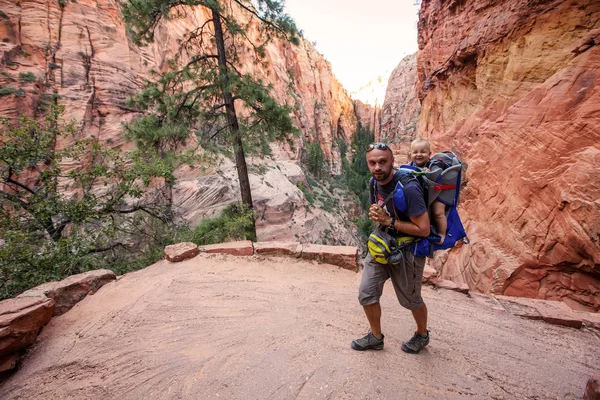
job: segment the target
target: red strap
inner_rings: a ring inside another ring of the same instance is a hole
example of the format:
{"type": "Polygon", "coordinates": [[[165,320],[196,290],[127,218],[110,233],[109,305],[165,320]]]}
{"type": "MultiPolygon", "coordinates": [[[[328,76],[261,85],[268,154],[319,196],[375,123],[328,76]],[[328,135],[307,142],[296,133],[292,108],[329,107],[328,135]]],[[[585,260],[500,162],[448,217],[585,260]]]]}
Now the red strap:
{"type": "Polygon", "coordinates": [[[457,185],[455,184],[451,184],[453,185],[435,185],[434,188],[435,191],[440,191],[452,189],[456,189],[457,185]]]}

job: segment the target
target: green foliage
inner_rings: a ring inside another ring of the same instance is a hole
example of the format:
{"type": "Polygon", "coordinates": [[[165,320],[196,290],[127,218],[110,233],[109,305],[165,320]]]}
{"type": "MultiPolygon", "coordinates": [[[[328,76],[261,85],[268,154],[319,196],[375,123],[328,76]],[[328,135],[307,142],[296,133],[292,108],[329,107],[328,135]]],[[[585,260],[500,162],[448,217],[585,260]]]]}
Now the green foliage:
{"type": "Polygon", "coordinates": [[[36,81],[36,75],[31,72],[23,72],[19,73],[19,78],[22,82],[31,83],[36,81]]]}
{"type": "Polygon", "coordinates": [[[14,82],[15,80],[15,79],[10,73],[6,71],[2,71],[0,74],[1,75],[8,79],[10,82],[14,82]]]}
{"type": "Polygon", "coordinates": [[[359,230],[364,236],[368,237],[375,228],[376,225],[375,222],[367,218],[355,218],[353,222],[358,226],[359,230]]]}
{"type": "Polygon", "coordinates": [[[283,11],[282,2],[271,0],[244,1],[232,0],[233,4],[245,11],[251,20],[259,19],[263,42],[251,41],[246,33],[250,23],[237,20],[229,2],[214,0],[127,0],[122,6],[122,13],[129,33],[136,44],[153,43],[156,26],[162,20],[181,18],[186,13],[181,6],[201,6],[212,12],[218,12],[224,24],[224,38],[227,42],[226,54],[217,55],[214,46],[213,19],[186,34],[182,40],[177,55],[168,61],[166,70],[152,72],[153,78],[145,82],[145,88],[129,100],[129,106],[154,115],[127,125],[129,137],[139,143],[148,143],[162,150],[181,143],[185,138],[185,132],[195,131],[204,149],[217,149],[222,153],[229,153],[224,147],[232,148],[236,137],[243,137],[243,150],[263,155],[271,153],[268,144],[276,140],[284,140],[291,144],[293,137],[299,134],[290,117],[291,108],[277,103],[270,94],[272,87],[249,74],[243,74],[239,72],[249,59],[240,60],[238,53],[251,48],[254,52],[255,62],[261,62],[265,55],[265,47],[272,37],[284,37],[290,39],[298,35],[294,23],[283,11]],[[229,93],[236,108],[239,102],[247,112],[237,117],[239,128],[232,126],[229,112],[235,112],[225,99],[225,93],[229,93]],[[220,65],[218,55],[227,60],[225,65],[220,65]]]}
{"type": "Polygon", "coordinates": [[[44,119],[40,121],[23,116],[18,120],[1,119],[0,124],[0,136],[3,142],[0,148],[0,272],[0,297],[5,298],[45,281],[61,279],[68,275],[99,267],[108,268],[129,265],[136,268],[156,255],[156,246],[166,244],[173,239],[176,230],[164,227],[171,225],[170,210],[160,198],[160,187],[154,187],[154,191],[147,190],[150,183],[159,179],[166,183],[171,182],[174,165],[158,155],[149,151],[122,152],[116,149],[104,149],[95,140],[77,139],[75,124],[62,121],[60,108],[49,106],[44,119]],[[62,138],[71,141],[68,148],[60,150],[54,146],[62,138]],[[69,162],[69,171],[60,167],[65,161],[69,162]]]}
{"type": "Polygon", "coordinates": [[[194,229],[189,232],[186,237],[187,241],[202,245],[226,242],[240,240],[249,240],[256,241],[253,222],[254,217],[252,210],[242,203],[232,203],[226,207],[218,217],[205,219],[194,229]]]}
{"type": "Polygon", "coordinates": [[[15,94],[16,90],[14,88],[10,87],[2,87],[4,88],[0,88],[0,97],[9,95],[14,94],[15,94]]]}
{"type": "Polygon", "coordinates": [[[351,146],[354,154],[352,162],[349,166],[343,159],[343,167],[345,175],[345,179],[348,189],[353,193],[359,197],[361,204],[365,210],[368,208],[368,183],[371,176],[366,161],[366,150],[369,144],[374,141],[374,134],[360,124],[351,146]]]}
{"type": "Polygon", "coordinates": [[[319,142],[317,141],[307,143],[307,150],[306,163],[308,170],[312,175],[318,179],[322,179],[326,175],[327,171],[324,154],[319,142]]]}

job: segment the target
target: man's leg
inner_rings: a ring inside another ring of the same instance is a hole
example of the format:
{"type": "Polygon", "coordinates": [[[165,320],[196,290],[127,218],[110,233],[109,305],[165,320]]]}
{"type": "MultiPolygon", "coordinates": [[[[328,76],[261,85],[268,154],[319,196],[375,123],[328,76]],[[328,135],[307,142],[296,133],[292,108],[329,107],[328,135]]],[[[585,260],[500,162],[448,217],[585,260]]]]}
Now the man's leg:
{"type": "Polygon", "coordinates": [[[382,338],[381,323],[381,307],[379,302],[373,304],[362,306],[369,322],[371,331],[373,335],[377,338],[382,338]]]}
{"type": "Polygon", "coordinates": [[[384,343],[384,336],[381,331],[381,307],[379,301],[383,288],[384,283],[388,279],[389,274],[384,266],[375,261],[368,255],[365,261],[361,282],[359,289],[359,301],[362,306],[369,323],[371,331],[366,336],[352,341],[351,347],[356,350],[368,350],[370,349],[379,350],[383,349],[384,343]]]}
{"type": "Polygon", "coordinates": [[[417,325],[417,333],[425,338],[428,334],[427,329],[427,308],[424,302],[421,307],[415,310],[411,310],[414,319],[417,325]]]}

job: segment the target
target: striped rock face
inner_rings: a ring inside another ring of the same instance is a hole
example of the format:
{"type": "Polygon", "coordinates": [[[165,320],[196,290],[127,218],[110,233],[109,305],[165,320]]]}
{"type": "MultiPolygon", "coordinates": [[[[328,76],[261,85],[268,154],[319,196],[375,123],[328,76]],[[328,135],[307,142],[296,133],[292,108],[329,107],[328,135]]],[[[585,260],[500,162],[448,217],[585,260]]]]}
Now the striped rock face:
{"type": "Polygon", "coordinates": [[[471,288],[484,292],[564,301],[575,309],[600,311],[600,185],[595,178],[600,170],[600,2],[510,0],[445,1],[433,0],[422,3],[419,25],[419,52],[417,56],[417,87],[422,108],[419,126],[420,135],[431,140],[434,151],[457,147],[468,167],[460,209],[472,243],[435,259],[441,278],[467,283],[471,288]]]}

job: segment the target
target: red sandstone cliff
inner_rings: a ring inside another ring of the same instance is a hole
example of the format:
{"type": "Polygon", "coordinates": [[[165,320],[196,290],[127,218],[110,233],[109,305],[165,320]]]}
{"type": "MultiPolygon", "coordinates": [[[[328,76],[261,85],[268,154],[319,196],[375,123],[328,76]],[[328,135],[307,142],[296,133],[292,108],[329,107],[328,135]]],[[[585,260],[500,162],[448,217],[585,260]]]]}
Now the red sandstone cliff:
{"type": "Polygon", "coordinates": [[[468,167],[461,208],[472,243],[436,259],[435,263],[443,278],[464,282],[478,291],[547,299],[561,299],[574,308],[600,311],[600,186],[598,178],[600,170],[600,2],[571,0],[473,0],[423,0],[419,20],[419,52],[417,58],[418,87],[422,108],[418,132],[432,141],[434,149],[457,147],[468,167]]]}
{"type": "MultiPolygon", "coordinates": [[[[207,19],[201,8],[187,13],[185,18],[161,24],[157,29],[155,43],[143,48],[134,47],[126,35],[117,0],[90,0],[64,1],[64,8],[55,0],[0,0],[0,86],[6,95],[0,96],[0,115],[12,117],[22,113],[33,114],[40,105],[56,98],[67,110],[66,118],[78,121],[81,135],[95,138],[106,145],[128,147],[123,136],[121,123],[139,116],[125,105],[126,99],[140,89],[151,68],[160,70],[178,47],[178,40],[187,31],[202,24],[207,19]],[[20,79],[20,74],[26,73],[30,79],[20,79]]],[[[295,152],[275,149],[277,162],[267,160],[258,167],[269,170],[266,184],[264,174],[254,174],[250,177],[255,201],[261,216],[258,236],[286,238],[295,234],[308,241],[321,241],[320,232],[332,223],[341,231],[340,235],[351,239],[351,229],[346,226],[337,226],[337,218],[307,212],[304,207],[306,199],[293,182],[304,179],[298,164],[304,141],[319,140],[333,171],[339,170],[339,154],[332,145],[338,137],[351,143],[357,123],[351,98],[333,75],[330,64],[305,40],[297,47],[276,40],[268,46],[265,65],[245,64],[259,76],[273,84],[275,98],[293,107],[294,118],[304,137],[300,138],[295,152]]],[[[232,166],[225,162],[217,171],[207,172],[185,169],[179,172],[179,178],[174,188],[173,201],[180,206],[180,214],[193,223],[239,197],[232,166]]]]}
{"type": "Polygon", "coordinates": [[[381,109],[378,105],[373,106],[367,103],[363,103],[362,101],[358,100],[354,100],[354,111],[358,121],[362,126],[367,128],[372,131],[376,140],[379,140],[381,131],[381,109]]]}
{"type": "Polygon", "coordinates": [[[381,112],[381,136],[382,140],[393,143],[401,156],[398,162],[404,162],[410,146],[410,142],[416,138],[420,111],[420,104],[417,95],[417,90],[416,85],[417,73],[416,54],[405,56],[391,74],[387,85],[385,97],[381,112]]]}

